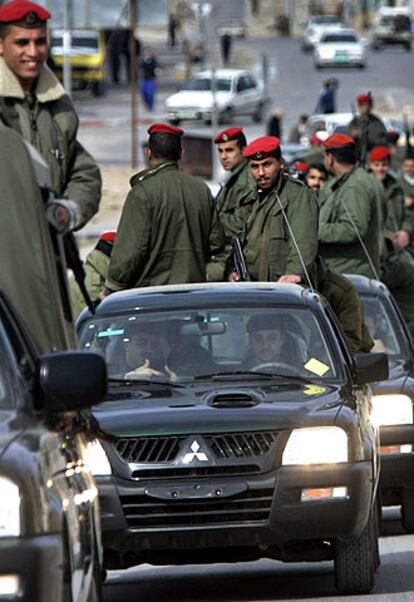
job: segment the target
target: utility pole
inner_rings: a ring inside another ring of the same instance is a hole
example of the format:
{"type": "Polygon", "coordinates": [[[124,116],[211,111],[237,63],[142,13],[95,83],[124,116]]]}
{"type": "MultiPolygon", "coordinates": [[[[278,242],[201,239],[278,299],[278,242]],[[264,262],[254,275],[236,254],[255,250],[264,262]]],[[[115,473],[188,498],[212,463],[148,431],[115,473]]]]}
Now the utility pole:
{"type": "Polygon", "coordinates": [[[92,25],[92,0],[85,0],[85,26],[89,29],[92,25]]]}
{"type": "Polygon", "coordinates": [[[217,159],[217,149],[214,140],[218,127],[217,99],[217,84],[216,69],[213,67],[211,71],[211,84],[212,96],[213,104],[212,102],[211,123],[211,142],[212,164],[212,180],[216,182],[218,170],[217,159]]]}
{"type": "Polygon", "coordinates": [[[72,93],[71,52],[71,27],[72,23],[71,4],[71,0],[64,0],[63,30],[63,54],[64,58],[63,67],[63,80],[65,91],[70,97],[72,93]]]}
{"type": "Polygon", "coordinates": [[[130,68],[131,94],[131,168],[136,169],[138,162],[137,158],[138,142],[137,117],[137,54],[135,32],[137,24],[137,4],[138,0],[129,0],[130,4],[130,53],[131,57],[130,68]]]}

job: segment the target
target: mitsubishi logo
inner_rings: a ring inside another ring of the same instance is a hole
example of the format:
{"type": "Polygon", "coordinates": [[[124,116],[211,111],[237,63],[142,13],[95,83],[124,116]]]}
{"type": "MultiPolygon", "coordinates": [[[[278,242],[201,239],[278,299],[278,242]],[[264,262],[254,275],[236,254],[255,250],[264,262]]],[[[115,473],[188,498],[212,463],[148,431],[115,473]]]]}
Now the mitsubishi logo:
{"type": "Polygon", "coordinates": [[[189,464],[195,460],[202,462],[207,462],[209,459],[207,455],[202,451],[200,451],[201,447],[197,440],[194,440],[190,447],[190,451],[184,455],[181,461],[184,464],[189,464]]]}

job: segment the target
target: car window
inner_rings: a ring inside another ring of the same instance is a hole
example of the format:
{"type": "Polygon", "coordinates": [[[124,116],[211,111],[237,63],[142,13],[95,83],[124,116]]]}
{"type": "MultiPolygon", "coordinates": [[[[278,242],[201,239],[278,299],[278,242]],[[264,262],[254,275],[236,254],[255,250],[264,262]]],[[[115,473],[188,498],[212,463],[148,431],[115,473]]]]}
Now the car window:
{"type": "Polygon", "coordinates": [[[326,35],[322,38],[321,39],[321,43],[354,43],[358,42],[358,40],[355,35],[349,34],[329,34],[331,35],[326,35]]]}
{"type": "Polygon", "coordinates": [[[159,376],[170,377],[173,372],[175,379],[191,379],[207,373],[256,370],[276,374],[309,378],[335,378],[337,374],[328,343],[313,313],[309,310],[286,307],[278,309],[236,307],[220,308],[211,308],[138,314],[136,315],[91,319],[84,325],[80,334],[81,348],[101,352],[106,359],[109,377],[128,378],[144,374],[144,365],[156,371],[159,376]]]}
{"type": "MultiPolygon", "coordinates": [[[[183,90],[190,91],[210,91],[212,88],[212,83],[211,78],[200,78],[192,78],[184,85],[183,90]]],[[[225,78],[216,78],[216,87],[217,91],[231,91],[231,79],[225,78]]]]}
{"type": "MultiPolygon", "coordinates": [[[[98,50],[98,40],[96,36],[91,36],[89,37],[72,35],[71,41],[71,45],[72,49],[89,49],[94,51],[98,50]]],[[[52,48],[61,48],[63,45],[63,40],[62,36],[53,35],[52,40],[52,48]]]]}
{"type": "Polygon", "coordinates": [[[336,16],[330,15],[320,15],[322,16],[313,17],[309,20],[309,24],[312,25],[337,24],[336,23],[340,24],[336,16]]]}
{"type": "Polygon", "coordinates": [[[372,351],[385,352],[389,355],[394,356],[400,356],[404,355],[404,350],[400,342],[401,333],[396,328],[388,309],[382,301],[376,297],[368,296],[370,297],[362,297],[364,312],[365,322],[374,341],[375,345],[372,351]]]}

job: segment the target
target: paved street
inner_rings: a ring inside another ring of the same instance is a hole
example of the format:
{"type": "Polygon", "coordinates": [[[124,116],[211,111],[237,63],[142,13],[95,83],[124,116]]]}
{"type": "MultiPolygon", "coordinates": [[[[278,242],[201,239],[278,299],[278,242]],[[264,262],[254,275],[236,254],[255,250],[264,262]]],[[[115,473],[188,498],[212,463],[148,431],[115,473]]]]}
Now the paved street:
{"type": "Polygon", "coordinates": [[[388,509],[385,530],[388,534],[380,539],[381,565],[377,573],[376,585],[371,596],[337,596],[334,584],[332,563],[296,564],[285,564],[268,560],[252,563],[242,563],[235,565],[217,565],[178,567],[154,567],[147,565],[125,571],[110,572],[104,591],[104,602],[132,602],[138,600],[149,602],[170,602],[171,600],[183,602],[236,602],[240,601],[259,602],[268,602],[276,600],[317,600],[321,602],[332,600],[343,602],[411,602],[414,598],[414,576],[412,568],[414,561],[414,536],[402,535],[396,512],[388,509]]]}

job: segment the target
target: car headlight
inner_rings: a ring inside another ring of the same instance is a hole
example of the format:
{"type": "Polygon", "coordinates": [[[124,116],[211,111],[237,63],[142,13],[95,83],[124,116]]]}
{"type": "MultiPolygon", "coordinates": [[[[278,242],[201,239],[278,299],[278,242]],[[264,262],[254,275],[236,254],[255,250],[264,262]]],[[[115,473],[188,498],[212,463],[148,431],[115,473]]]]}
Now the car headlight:
{"type": "Polygon", "coordinates": [[[348,461],[348,438],[346,432],[342,429],[338,427],[313,427],[297,429],[293,430],[290,436],[282,456],[282,465],[301,465],[328,464],[339,463],[348,461]]]}
{"type": "Polygon", "coordinates": [[[12,537],[19,536],[21,532],[20,509],[20,504],[21,500],[19,488],[16,484],[7,478],[0,476],[0,537],[12,537]]]}
{"type": "Polygon", "coordinates": [[[87,466],[89,466],[92,476],[107,476],[112,474],[111,466],[106,453],[102,445],[97,439],[88,443],[84,452],[84,461],[87,466]]]}
{"type": "Polygon", "coordinates": [[[407,395],[397,394],[386,394],[382,395],[374,395],[372,399],[373,408],[372,417],[373,422],[378,426],[413,424],[413,404],[411,400],[407,395]]]}

